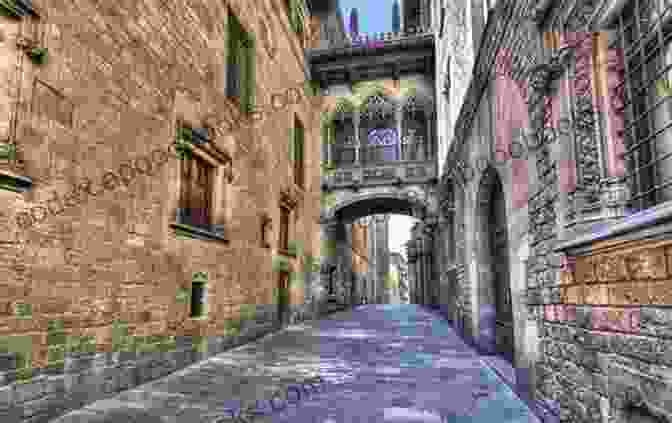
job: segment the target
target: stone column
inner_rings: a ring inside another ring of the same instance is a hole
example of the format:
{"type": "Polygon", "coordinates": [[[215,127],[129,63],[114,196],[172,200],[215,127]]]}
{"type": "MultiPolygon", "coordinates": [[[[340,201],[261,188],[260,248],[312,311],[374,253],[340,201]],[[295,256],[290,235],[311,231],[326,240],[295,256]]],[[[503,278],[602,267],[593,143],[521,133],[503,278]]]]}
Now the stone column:
{"type": "Polygon", "coordinates": [[[389,215],[375,215],[376,229],[375,233],[376,239],[377,280],[376,295],[377,303],[385,303],[387,299],[387,291],[385,285],[386,278],[389,271],[389,251],[388,240],[389,230],[388,226],[389,220],[389,215]]]}
{"type": "Polygon", "coordinates": [[[376,253],[377,240],[375,234],[375,219],[371,216],[367,217],[368,244],[368,250],[369,266],[368,275],[367,298],[370,303],[375,303],[375,292],[377,277],[376,278],[377,268],[376,253]]]}
{"type": "Polygon", "coordinates": [[[349,296],[349,290],[352,277],[352,253],[351,230],[351,225],[339,221],[337,228],[338,255],[337,253],[338,271],[337,270],[338,279],[336,286],[337,286],[337,296],[342,303],[347,304],[349,296]]]}
{"type": "Polygon", "coordinates": [[[329,128],[327,134],[327,162],[331,163],[333,160],[333,147],[335,140],[332,139],[332,135],[331,128],[329,128]]]}
{"type": "MultiPolygon", "coordinates": [[[[421,236],[422,254],[422,260],[421,258],[423,273],[422,275],[423,279],[423,304],[428,305],[430,304],[430,279],[429,256],[428,240],[424,232],[421,236]]],[[[423,232],[424,230],[424,224],[423,226],[423,232]]]]}
{"type": "Polygon", "coordinates": [[[418,303],[416,297],[417,293],[415,271],[415,254],[412,237],[407,244],[407,254],[408,260],[407,267],[407,273],[409,289],[409,299],[410,303],[414,304],[418,303]]]}
{"type": "Polygon", "coordinates": [[[360,130],[359,132],[360,114],[357,110],[353,115],[353,125],[355,134],[354,138],[355,142],[355,165],[359,165],[361,162],[360,156],[361,152],[361,144],[359,136],[360,130]]]}
{"type": "MultiPolygon", "coordinates": [[[[402,153],[403,153],[401,139],[402,141],[403,119],[404,116],[402,107],[397,107],[395,110],[395,118],[397,134],[398,138],[397,143],[397,150],[398,154],[397,156],[399,160],[403,160],[402,153]]],[[[402,176],[401,174],[397,174],[398,176],[402,176]]]]}
{"type": "Polygon", "coordinates": [[[322,223],[320,228],[321,232],[321,258],[321,285],[316,293],[316,307],[322,306],[326,301],[329,290],[329,282],[333,268],[337,265],[338,253],[338,241],[337,237],[338,225],[338,221],[331,221],[322,223]]]}

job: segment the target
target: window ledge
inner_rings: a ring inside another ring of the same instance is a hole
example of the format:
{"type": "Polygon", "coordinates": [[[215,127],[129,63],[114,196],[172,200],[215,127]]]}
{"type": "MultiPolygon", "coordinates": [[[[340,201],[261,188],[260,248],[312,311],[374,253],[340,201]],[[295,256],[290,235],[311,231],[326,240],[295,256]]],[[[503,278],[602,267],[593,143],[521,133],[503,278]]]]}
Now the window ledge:
{"type": "Polygon", "coordinates": [[[13,173],[6,171],[0,170],[0,189],[8,190],[14,192],[21,193],[29,191],[32,187],[33,183],[32,179],[27,177],[17,175],[13,173]]]}
{"type": "Polygon", "coordinates": [[[229,243],[229,239],[224,236],[223,232],[216,232],[202,228],[182,223],[175,222],[170,224],[170,227],[175,230],[175,232],[195,239],[206,240],[214,240],[221,241],[225,243],[229,243]]]}
{"type": "Polygon", "coordinates": [[[570,239],[562,240],[555,248],[555,252],[566,252],[571,255],[589,253],[592,249],[592,243],[605,240],[618,241],[642,240],[647,239],[653,240],[669,238],[670,233],[672,233],[672,200],[659,205],[630,215],[610,224],[599,223],[586,230],[587,234],[570,239]]]}

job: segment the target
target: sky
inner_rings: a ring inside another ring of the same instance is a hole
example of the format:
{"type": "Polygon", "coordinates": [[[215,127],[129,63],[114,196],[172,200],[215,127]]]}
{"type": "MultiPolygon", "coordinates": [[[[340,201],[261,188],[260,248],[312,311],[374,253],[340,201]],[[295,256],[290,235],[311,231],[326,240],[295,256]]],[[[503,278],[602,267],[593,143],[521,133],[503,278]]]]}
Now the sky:
{"type": "MultiPolygon", "coordinates": [[[[340,0],[340,4],[345,25],[347,30],[349,30],[349,19],[351,10],[356,7],[358,9],[359,29],[359,33],[370,33],[390,32],[392,28],[392,6],[395,0],[340,0]]],[[[409,240],[410,234],[410,230],[415,220],[407,216],[397,215],[392,215],[390,219],[389,228],[389,250],[399,252],[405,256],[405,248],[404,244],[409,240]]]]}
{"type": "Polygon", "coordinates": [[[388,245],[391,252],[399,252],[406,258],[406,249],[404,245],[410,238],[410,232],[411,228],[417,219],[402,215],[391,215],[389,223],[389,236],[388,245]]]}
{"type": "Polygon", "coordinates": [[[339,0],[347,32],[349,29],[349,19],[351,10],[356,7],[358,9],[359,29],[359,33],[369,33],[390,32],[392,27],[392,7],[394,0],[339,0]]]}

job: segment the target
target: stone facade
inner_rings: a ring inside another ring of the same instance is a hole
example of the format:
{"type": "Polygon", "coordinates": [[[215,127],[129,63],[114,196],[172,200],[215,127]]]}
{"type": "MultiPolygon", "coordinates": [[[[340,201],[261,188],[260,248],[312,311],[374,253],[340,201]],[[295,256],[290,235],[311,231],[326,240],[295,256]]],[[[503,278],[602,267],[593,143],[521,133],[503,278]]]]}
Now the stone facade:
{"type": "MultiPolygon", "coordinates": [[[[441,240],[434,250],[440,277],[432,279],[417,269],[427,241],[420,226],[415,231],[412,256],[409,251],[409,268],[415,268],[418,303],[432,304],[430,285],[438,285],[442,306],[466,337],[487,350],[489,342],[510,347],[518,391],[541,406],[550,421],[622,423],[640,421],[669,421],[672,417],[669,374],[669,332],[672,322],[669,312],[669,204],[662,189],[657,204],[627,217],[627,206],[637,209],[638,199],[628,190],[623,135],[623,91],[617,90],[624,71],[621,52],[614,46],[619,18],[635,2],[606,0],[573,3],[499,0],[480,30],[475,23],[469,31],[479,41],[463,102],[449,106],[458,110],[440,177],[438,222],[432,238],[441,240]],[[509,334],[497,326],[493,337],[490,313],[494,302],[497,322],[511,315],[509,334]]],[[[465,2],[472,13],[482,2],[465,2]]]]}
{"type": "Polygon", "coordinates": [[[342,229],[362,218],[369,218],[369,274],[366,288],[354,287],[354,291],[366,291],[368,302],[385,303],[389,301],[385,284],[389,270],[388,215],[394,213],[421,217],[429,214],[437,206],[430,192],[436,181],[436,123],[433,73],[434,61],[433,39],[429,27],[431,23],[430,9],[427,1],[407,1],[402,9],[402,30],[396,33],[364,34],[360,39],[340,38],[343,25],[337,0],[320,12],[322,25],[330,28],[332,37],[323,34],[319,48],[310,52],[311,70],[326,92],[322,113],[322,203],[323,287],[333,278],[332,271],[339,272],[339,283],[350,288],[338,288],[348,292],[351,287],[348,270],[332,270],[340,263],[349,264],[351,251],[342,229]]]}
{"type": "Polygon", "coordinates": [[[319,254],[319,143],[308,142],[319,137],[320,98],[303,89],[306,77],[303,50],[309,43],[313,26],[307,23],[301,37],[294,32],[280,1],[258,1],[253,9],[243,1],[161,2],[127,1],[115,2],[34,0],[34,13],[0,18],[0,62],[3,108],[0,112],[0,141],[17,153],[1,163],[0,218],[0,348],[4,351],[0,373],[0,421],[38,422],[94,400],[147,381],[287,323],[312,316],[311,293],[318,273],[310,261],[319,254]],[[178,125],[207,129],[208,142],[189,146],[190,152],[215,165],[210,226],[206,230],[180,225],[180,165],[174,146],[178,125]],[[232,14],[253,38],[255,108],[247,120],[226,94],[232,71],[227,65],[227,34],[231,34],[232,14]],[[296,253],[281,261],[289,268],[276,271],[275,260],[280,253],[281,205],[291,207],[288,236],[296,253]],[[296,118],[304,126],[303,185],[299,185],[290,136],[296,118]],[[292,271],[282,323],[278,315],[278,272],[292,271]],[[190,300],[202,291],[206,316],[190,318],[190,300]],[[205,291],[193,290],[196,275],[206,280],[205,291]]]}

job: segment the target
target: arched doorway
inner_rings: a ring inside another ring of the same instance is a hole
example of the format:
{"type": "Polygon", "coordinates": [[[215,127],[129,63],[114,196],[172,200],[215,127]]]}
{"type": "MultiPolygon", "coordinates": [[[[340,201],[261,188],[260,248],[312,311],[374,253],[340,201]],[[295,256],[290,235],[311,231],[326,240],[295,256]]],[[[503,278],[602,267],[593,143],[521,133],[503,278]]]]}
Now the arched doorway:
{"type": "Polygon", "coordinates": [[[482,347],[488,352],[500,354],[512,362],[514,355],[514,333],[509,264],[508,230],[504,192],[501,181],[494,168],[488,168],[483,176],[479,192],[478,218],[480,259],[479,268],[479,335],[482,347]]]}

